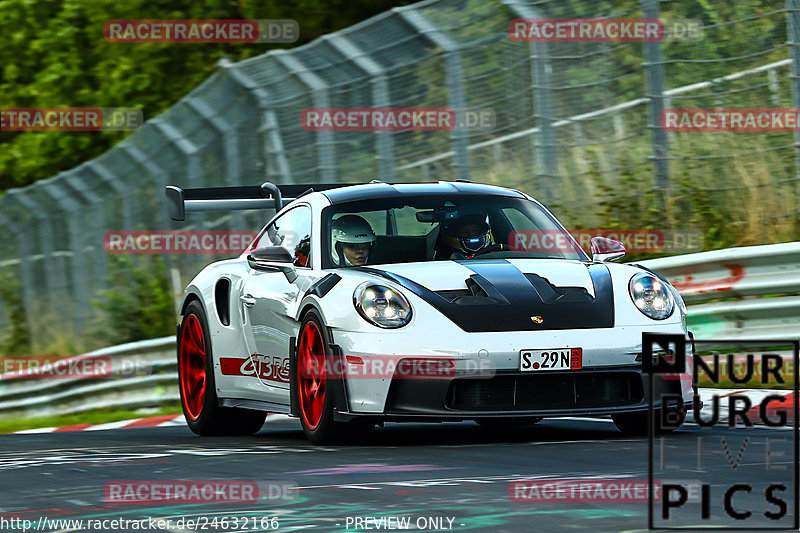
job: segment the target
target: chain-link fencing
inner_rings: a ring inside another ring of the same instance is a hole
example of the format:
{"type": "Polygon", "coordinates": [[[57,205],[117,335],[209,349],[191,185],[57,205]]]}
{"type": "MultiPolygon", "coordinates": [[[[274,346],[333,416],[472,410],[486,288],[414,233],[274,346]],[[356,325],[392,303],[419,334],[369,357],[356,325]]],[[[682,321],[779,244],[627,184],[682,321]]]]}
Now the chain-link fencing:
{"type": "MultiPolygon", "coordinates": [[[[464,178],[518,188],[540,199],[571,227],[630,227],[699,228],[706,236],[706,247],[714,247],[716,232],[736,227],[758,244],[798,238],[798,132],[674,132],[662,128],[663,112],[671,108],[800,108],[800,0],[753,1],[685,0],[681,2],[569,0],[433,0],[398,8],[290,51],[276,51],[238,63],[221,60],[214,74],[165,113],[146,122],[138,131],[97,159],[28,187],[9,191],[0,198],[0,270],[19,280],[30,331],[61,331],[79,335],[104,324],[94,302],[101,290],[114,286],[109,278],[111,257],[102,244],[106,232],[118,230],[258,230],[268,215],[250,212],[192,214],[182,225],[168,219],[163,199],[166,184],[193,187],[273,183],[406,182],[464,178]],[[312,131],[302,125],[301,114],[307,108],[366,108],[371,107],[450,108],[459,113],[491,109],[495,120],[490,128],[459,127],[440,131],[312,131]],[[664,38],[645,42],[518,41],[511,38],[509,24],[513,19],[662,19],[664,38]],[[684,21],[701,21],[687,33],[684,21]]],[[[219,254],[164,255],[167,271],[177,273],[176,286],[184,283],[219,254]]],[[[0,328],[8,325],[6,311],[0,307],[0,328]]]]}

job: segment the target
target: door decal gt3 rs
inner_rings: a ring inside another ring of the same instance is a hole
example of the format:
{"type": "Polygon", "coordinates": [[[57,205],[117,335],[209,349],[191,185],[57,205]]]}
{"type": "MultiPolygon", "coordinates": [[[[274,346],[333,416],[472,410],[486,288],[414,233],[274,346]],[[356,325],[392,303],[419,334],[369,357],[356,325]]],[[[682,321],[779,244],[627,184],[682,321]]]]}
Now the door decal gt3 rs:
{"type": "Polygon", "coordinates": [[[289,358],[259,354],[254,354],[249,358],[244,359],[238,358],[220,358],[220,362],[221,370],[223,375],[243,376],[260,377],[262,379],[283,383],[289,383],[289,358]]]}
{"type": "Polygon", "coordinates": [[[397,274],[380,270],[379,267],[353,267],[355,269],[391,280],[423,299],[466,332],[532,331],[573,329],[612,328],[615,320],[614,299],[611,276],[606,265],[590,263],[586,266],[594,288],[594,298],[582,287],[556,287],[546,279],[533,273],[524,273],[511,263],[502,259],[479,260],[473,259],[457,262],[475,273],[464,284],[472,295],[450,300],[412,280],[397,274]],[[532,316],[541,317],[541,322],[533,320],[532,316]]]}

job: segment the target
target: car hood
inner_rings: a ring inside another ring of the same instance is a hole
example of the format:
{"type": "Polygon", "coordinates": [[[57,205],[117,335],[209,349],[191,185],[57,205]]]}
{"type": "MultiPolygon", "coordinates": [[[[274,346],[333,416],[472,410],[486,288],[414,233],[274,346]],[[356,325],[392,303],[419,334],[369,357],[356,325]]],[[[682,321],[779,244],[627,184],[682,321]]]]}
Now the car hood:
{"type": "Polygon", "coordinates": [[[505,264],[524,274],[536,274],[544,278],[556,287],[583,287],[594,297],[594,290],[588,268],[588,263],[578,261],[531,259],[485,260],[471,259],[460,261],[444,261],[404,264],[395,264],[379,265],[371,268],[399,275],[414,281],[434,291],[464,289],[466,279],[477,273],[484,275],[491,272],[499,274],[513,273],[505,264]]]}
{"type": "Polygon", "coordinates": [[[602,328],[614,327],[614,299],[611,275],[606,265],[564,260],[518,259],[472,259],[461,261],[449,261],[407,264],[379,265],[352,269],[394,282],[431,305],[464,330],[470,332],[602,328]]]}

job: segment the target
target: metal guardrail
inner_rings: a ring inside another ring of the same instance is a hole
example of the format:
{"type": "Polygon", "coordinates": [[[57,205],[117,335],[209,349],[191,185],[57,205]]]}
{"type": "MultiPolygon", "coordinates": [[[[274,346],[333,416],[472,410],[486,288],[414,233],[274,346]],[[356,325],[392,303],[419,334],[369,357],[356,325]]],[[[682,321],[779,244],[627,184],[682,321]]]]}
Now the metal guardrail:
{"type": "Polygon", "coordinates": [[[49,379],[17,379],[10,373],[0,374],[0,419],[31,418],[80,413],[103,408],[131,409],[146,408],[155,408],[177,402],[179,398],[175,336],[170,336],[109,347],[67,359],[66,362],[88,359],[107,359],[111,363],[110,372],[104,373],[101,380],[96,377],[69,377],[49,379]]]}
{"type": "MultiPolygon", "coordinates": [[[[689,307],[688,325],[698,338],[800,339],[800,242],[736,248],[643,261],[641,264],[666,276],[680,291],[689,307]]],[[[106,348],[77,357],[109,357],[112,363],[111,376],[100,381],[87,379],[9,380],[0,375],[0,418],[27,418],[79,413],[101,408],[124,408],[157,407],[179,400],[175,338],[171,336],[106,348]]]]}
{"type": "Polygon", "coordinates": [[[663,275],[672,282],[682,295],[687,304],[689,312],[687,322],[690,328],[698,338],[760,339],[800,339],[800,241],[782,244],[742,247],[643,261],[639,263],[663,275]]]}

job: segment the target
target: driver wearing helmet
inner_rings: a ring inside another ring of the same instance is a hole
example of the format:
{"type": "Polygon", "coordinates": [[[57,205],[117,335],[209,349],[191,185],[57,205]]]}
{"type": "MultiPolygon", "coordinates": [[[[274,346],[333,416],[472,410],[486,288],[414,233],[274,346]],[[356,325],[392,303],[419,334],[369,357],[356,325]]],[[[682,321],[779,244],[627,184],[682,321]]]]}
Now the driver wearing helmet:
{"type": "Polygon", "coordinates": [[[332,256],[334,263],[340,266],[361,266],[367,263],[371,249],[376,240],[375,233],[367,221],[360,216],[349,214],[341,217],[334,221],[332,225],[332,256]]]}
{"type": "Polygon", "coordinates": [[[445,223],[443,229],[443,242],[450,250],[444,250],[440,257],[444,259],[450,259],[455,260],[468,258],[473,256],[478,252],[493,245],[493,239],[489,225],[486,220],[486,214],[481,212],[467,212],[445,223]]]}

